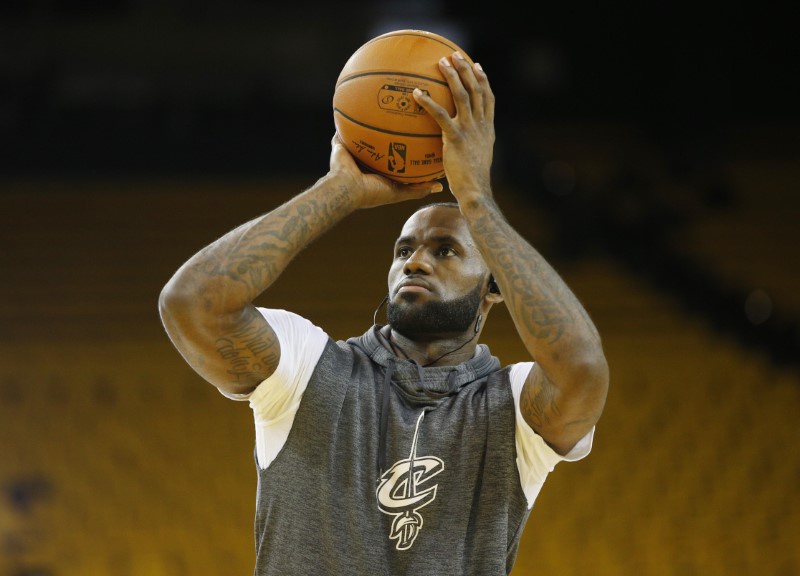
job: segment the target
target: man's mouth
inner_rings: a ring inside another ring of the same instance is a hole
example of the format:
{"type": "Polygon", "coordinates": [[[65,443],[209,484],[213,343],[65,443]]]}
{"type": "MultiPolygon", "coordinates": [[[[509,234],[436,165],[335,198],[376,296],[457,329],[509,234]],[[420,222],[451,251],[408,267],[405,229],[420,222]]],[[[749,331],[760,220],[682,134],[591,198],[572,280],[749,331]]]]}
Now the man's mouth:
{"type": "Polygon", "coordinates": [[[402,281],[396,291],[396,294],[410,294],[428,292],[432,291],[430,285],[425,281],[417,279],[409,279],[402,281]]]}

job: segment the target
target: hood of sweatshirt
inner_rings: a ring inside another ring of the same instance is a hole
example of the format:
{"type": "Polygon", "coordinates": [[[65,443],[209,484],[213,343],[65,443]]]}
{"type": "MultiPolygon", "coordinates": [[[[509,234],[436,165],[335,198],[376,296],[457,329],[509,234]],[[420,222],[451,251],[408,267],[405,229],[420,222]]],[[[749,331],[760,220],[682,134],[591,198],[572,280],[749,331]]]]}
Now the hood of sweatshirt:
{"type": "Polygon", "coordinates": [[[401,397],[408,408],[426,411],[434,410],[444,399],[457,394],[466,386],[475,381],[483,378],[500,368],[500,361],[491,354],[488,347],[478,343],[474,357],[460,364],[450,366],[424,367],[413,361],[396,357],[383,343],[384,339],[378,332],[383,326],[375,325],[361,337],[347,339],[348,343],[360,349],[376,363],[385,369],[384,375],[381,408],[379,448],[379,470],[381,474],[385,469],[385,444],[389,397],[392,388],[401,397]]]}

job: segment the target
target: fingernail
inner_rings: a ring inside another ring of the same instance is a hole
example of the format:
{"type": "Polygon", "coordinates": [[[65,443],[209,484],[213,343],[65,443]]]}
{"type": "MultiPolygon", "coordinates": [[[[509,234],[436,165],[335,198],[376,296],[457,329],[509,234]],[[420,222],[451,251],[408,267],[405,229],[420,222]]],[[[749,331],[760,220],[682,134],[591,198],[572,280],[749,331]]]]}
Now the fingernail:
{"type": "Polygon", "coordinates": [[[452,65],[447,57],[443,57],[440,59],[440,63],[445,66],[449,67],[452,65]]]}
{"type": "Polygon", "coordinates": [[[462,60],[464,59],[464,57],[459,51],[455,51],[457,52],[454,52],[454,57],[455,57],[462,60]]]}
{"type": "Polygon", "coordinates": [[[481,64],[476,62],[474,65],[477,70],[482,71],[483,71],[481,64]]]}
{"type": "Polygon", "coordinates": [[[415,95],[421,95],[422,93],[421,89],[417,88],[414,88],[413,93],[415,95]]]}

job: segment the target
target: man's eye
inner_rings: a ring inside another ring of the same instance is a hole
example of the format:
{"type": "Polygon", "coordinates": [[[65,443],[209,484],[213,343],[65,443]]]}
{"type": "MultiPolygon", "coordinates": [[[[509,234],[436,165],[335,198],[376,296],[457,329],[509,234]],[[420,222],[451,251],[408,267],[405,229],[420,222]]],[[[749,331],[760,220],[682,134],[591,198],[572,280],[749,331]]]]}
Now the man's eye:
{"type": "Polygon", "coordinates": [[[402,247],[398,249],[396,253],[398,257],[407,257],[411,254],[411,250],[406,247],[402,247]]]}
{"type": "Polygon", "coordinates": [[[455,251],[451,248],[449,247],[443,247],[439,249],[439,255],[444,256],[446,256],[455,255],[455,251]]]}

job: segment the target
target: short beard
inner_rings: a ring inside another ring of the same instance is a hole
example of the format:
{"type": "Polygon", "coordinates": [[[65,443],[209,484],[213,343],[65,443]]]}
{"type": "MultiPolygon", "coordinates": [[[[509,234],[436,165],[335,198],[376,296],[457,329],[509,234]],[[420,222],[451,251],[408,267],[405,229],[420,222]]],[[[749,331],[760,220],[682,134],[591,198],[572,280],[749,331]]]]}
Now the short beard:
{"type": "Polygon", "coordinates": [[[387,316],[392,329],[407,337],[430,336],[441,334],[463,333],[469,329],[475,321],[481,299],[481,292],[482,284],[479,283],[471,292],[464,296],[450,301],[434,301],[414,306],[409,305],[417,297],[408,298],[408,303],[395,304],[389,301],[387,307],[387,316]]]}

